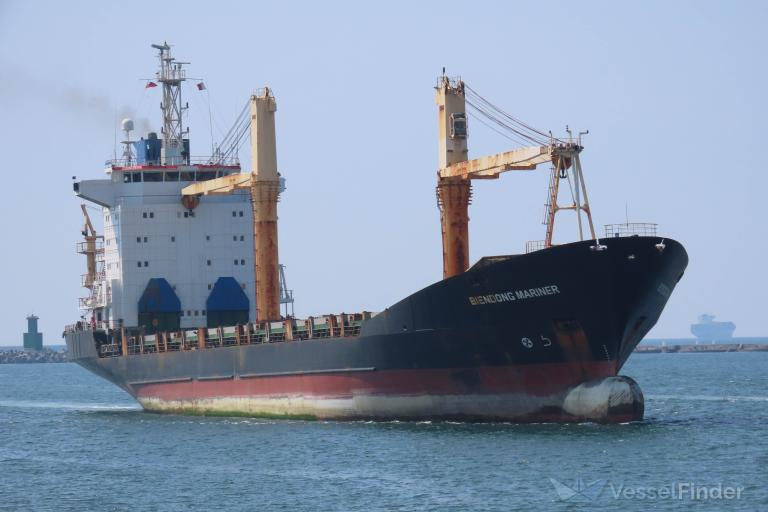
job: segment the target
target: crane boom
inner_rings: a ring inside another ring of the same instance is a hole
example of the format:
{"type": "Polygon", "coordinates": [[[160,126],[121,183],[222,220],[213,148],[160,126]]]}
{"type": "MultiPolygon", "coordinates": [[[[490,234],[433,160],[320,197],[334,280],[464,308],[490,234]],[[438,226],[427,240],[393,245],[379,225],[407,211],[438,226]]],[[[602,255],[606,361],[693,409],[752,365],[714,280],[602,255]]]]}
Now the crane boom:
{"type": "Polygon", "coordinates": [[[253,173],[238,173],[204,181],[194,183],[187,186],[182,189],[182,196],[188,196],[211,195],[228,195],[239,189],[249,189],[253,178],[253,173]]]}
{"type": "Polygon", "coordinates": [[[449,165],[439,171],[439,178],[486,179],[495,179],[503,172],[514,170],[534,170],[538,165],[552,160],[552,153],[551,146],[533,146],[482,157],[449,165]]]}

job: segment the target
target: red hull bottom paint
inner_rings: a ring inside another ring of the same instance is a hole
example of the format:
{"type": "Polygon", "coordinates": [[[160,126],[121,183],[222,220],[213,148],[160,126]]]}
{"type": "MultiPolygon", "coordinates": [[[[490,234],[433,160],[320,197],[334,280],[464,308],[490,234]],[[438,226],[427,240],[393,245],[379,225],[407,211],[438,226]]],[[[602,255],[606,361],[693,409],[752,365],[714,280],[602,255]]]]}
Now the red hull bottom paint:
{"type": "Polygon", "coordinates": [[[139,402],[149,411],[205,414],[292,417],[324,419],[429,420],[552,422],[592,421],[605,422],[623,422],[641,420],[643,415],[643,397],[639,387],[631,379],[615,376],[616,368],[614,362],[590,362],[462,369],[423,369],[378,371],[374,369],[356,369],[336,373],[259,376],[137,384],[131,388],[139,402]]]}

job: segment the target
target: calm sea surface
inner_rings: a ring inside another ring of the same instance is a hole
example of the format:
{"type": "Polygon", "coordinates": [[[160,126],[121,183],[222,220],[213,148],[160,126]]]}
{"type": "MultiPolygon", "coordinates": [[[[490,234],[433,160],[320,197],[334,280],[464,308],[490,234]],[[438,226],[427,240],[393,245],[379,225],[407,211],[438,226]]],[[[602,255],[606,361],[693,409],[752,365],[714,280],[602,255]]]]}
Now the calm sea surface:
{"type": "Polygon", "coordinates": [[[0,510],[106,510],[288,510],[293,511],[452,510],[768,510],[768,353],[634,355],[622,373],[636,378],[646,395],[646,421],[624,425],[538,425],[427,423],[310,422],[166,416],[143,413],[126,393],[72,364],[0,365],[0,510]],[[700,499],[690,499],[691,486],[700,499]],[[723,495],[739,492],[738,498],[723,495]]]}

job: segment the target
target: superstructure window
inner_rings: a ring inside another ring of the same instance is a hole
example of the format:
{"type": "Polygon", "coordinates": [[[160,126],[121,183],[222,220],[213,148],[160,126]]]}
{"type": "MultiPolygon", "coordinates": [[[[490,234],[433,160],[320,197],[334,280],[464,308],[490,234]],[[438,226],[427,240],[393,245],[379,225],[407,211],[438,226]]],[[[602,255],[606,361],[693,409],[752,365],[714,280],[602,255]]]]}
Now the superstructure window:
{"type": "Polygon", "coordinates": [[[212,263],[211,260],[207,260],[207,266],[211,266],[212,263]]]}
{"type": "Polygon", "coordinates": [[[236,211],[232,211],[232,217],[236,217],[236,211]]]}
{"type": "Polygon", "coordinates": [[[210,284],[207,285],[208,289],[209,290],[213,289],[212,288],[212,285],[210,284]]]}
{"type": "Polygon", "coordinates": [[[206,241],[210,241],[210,235],[206,235],[206,241]]]}
{"type": "Polygon", "coordinates": [[[237,235],[233,236],[233,241],[237,241],[237,236],[235,236],[237,235]]]}
{"type": "Polygon", "coordinates": [[[144,236],[146,237],[143,237],[143,242],[146,243],[148,242],[148,237],[144,236]]]}
{"type": "Polygon", "coordinates": [[[175,242],[175,236],[171,236],[171,242],[175,242]]]}
{"type": "Polygon", "coordinates": [[[239,263],[237,259],[234,260],[234,265],[238,265],[238,263],[239,263]]]}
{"type": "Polygon", "coordinates": [[[179,172],[175,171],[172,172],[168,171],[170,172],[165,172],[165,181],[168,182],[175,182],[179,181],[179,172]]]}
{"type": "Polygon", "coordinates": [[[154,212],[149,212],[149,216],[150,218],[154,218],[154,212]]]}
{"type": "Polygon", "coordinates": [[[144,261],[144,267],[148,267],[148,261],[144,261]]]}
{"type": "Polygon", "coordinates": [[[142,173],[140,172],[136,172],[132,173],[132,181],[135,182],[141,182],[142,180],[142,173]]]}
{"type": "Polygon", "coordinates": [[[147,212],[143,212],[142,215],[143,218],[147,218],[148,216],[147,212]]]}
{"type": "Polygon", "coordinates": [[[197,181],[203,181],[213,179],[217,176],[215,171],[200,171],[198,172],[197,173],[197,181]]]}
{"type": "Polygon", "coordinates": [[[243,211],[239,211],[239,217],[243,217],[243,211]]]}
{"type": "Polygon", "coordinates": [[[240,241],[244,241],[244,237],[242,234],[240,237],[240,241]]]}
{"type": "Polygon", "coordinates": [[[162,182],[163,180],[163,173],[161,172],[144,172],[143,177],[144,181],[147,182],[162,182]]]}
{"type": "Polygon", "coordinates": [[[240,260],[240,265],[244,265],[243,266],[245,265],[245,260],[243,259],[240,260]]]}
{"type": "Polygon", "coordinates": [[[195,177],[195,173],[192,171],[193,172],[187,171],[182,171],[180,174],[180,181],[194,181],[195,177]]]}
{"type": "Polygon", "coordinates": [[[123,173],[123,183],[130,183],[131,181],[131,173],[123,173]]]}
{"type": "Polygon", "coordinates": [[[137,262],[137,267],[141,268],[140,267],[142,266],[142,262],[140,261],[137,262]]]}
{"type": "Polygon", "coordinates": [[[137,237],[137,243],[141,243],[141,237],[137,237]]]}

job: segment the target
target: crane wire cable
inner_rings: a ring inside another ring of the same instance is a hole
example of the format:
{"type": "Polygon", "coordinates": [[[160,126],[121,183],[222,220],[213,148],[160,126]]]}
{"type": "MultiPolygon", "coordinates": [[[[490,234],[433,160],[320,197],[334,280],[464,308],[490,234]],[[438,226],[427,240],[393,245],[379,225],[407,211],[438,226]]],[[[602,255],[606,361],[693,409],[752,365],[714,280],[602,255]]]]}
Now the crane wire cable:
{"type": "Polygon", "coordinates": [[[476,110],[484,115],[485,117],[507,130],[515,133],[527,140],[536,144],[546,144],[546,141],[540,136],[511,125],[492,112],[489,112],[486,106],[476,104],[472,99],[466,99],[466,103],[476,110]]]}
{"type": "Polygon", "coordinates": [[[491,130],[500,135],[517,144],[526,145],[527,143],[521,139],[518,138],[513,135],[504,132],[494,127],[489,123],[483,120],[483,116],[474,114],[472,112],[468,112],[470,117],[475,120],[476,120],[491,130]]]}
{"type": "Polygon", "coordinates": [[[469,91],[469,95],[473,97],[498,113],[507,118],[507,119],[521,128],[538,135],[549,139],[551,135],[535,128],[506,112],[489,101],[465,83],[466,90],[469,91]]]}
{"type": "Polygon", "coordinates": [[[526,145],[532,143],[538,145],[546,145],[549,143],[548,139],[533,135],[512,126],[492,113],[487,111],[484,107],[478,105],[469,99],[466,99],[466,103],[471,107],[491,121],[495,123],[504,129],[514,133],[526,140],[527,140],[526,145]]]}
{"type": "Polygon", "coordinates": [[[245,134],[249,132],[251,123],[250,116],[246,115],[248,105],[247,104],[230,130],[225,140],[221,143],[219,147],[222,148],[221,158],[224,160],[234,157],[239,154],[239,151],[245,139],[245,134]]]}
{"type": "Polygon", "coordinates": [[[221,141],[219,147],[224,148],[228,148],[232,141],[236,138],[236,134],[239,132],[244,121],[245,121],[244,112],[241,112],[238,116],[235,121],[232,125],[230,129],[221,141]]]}

